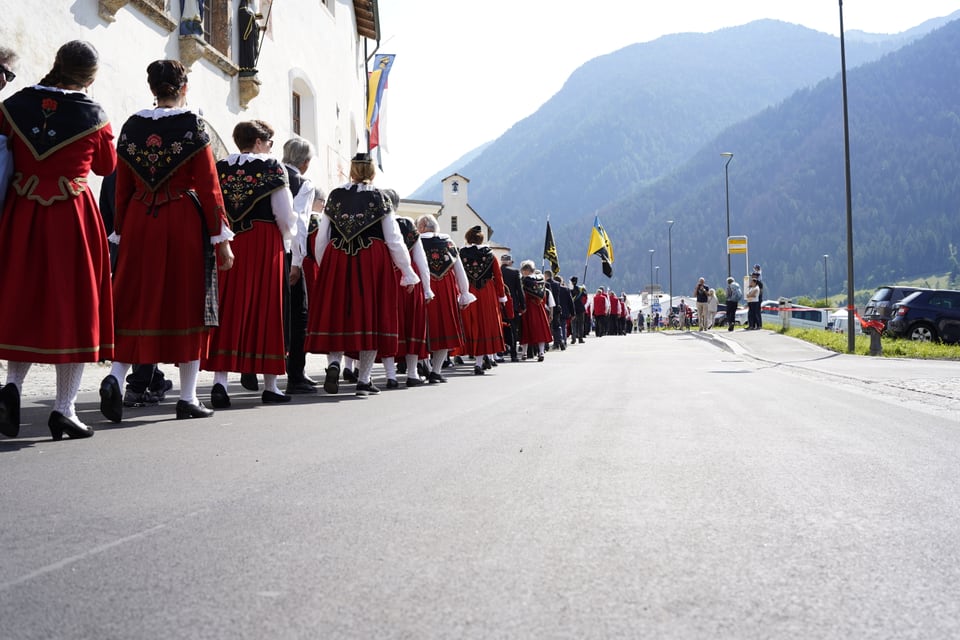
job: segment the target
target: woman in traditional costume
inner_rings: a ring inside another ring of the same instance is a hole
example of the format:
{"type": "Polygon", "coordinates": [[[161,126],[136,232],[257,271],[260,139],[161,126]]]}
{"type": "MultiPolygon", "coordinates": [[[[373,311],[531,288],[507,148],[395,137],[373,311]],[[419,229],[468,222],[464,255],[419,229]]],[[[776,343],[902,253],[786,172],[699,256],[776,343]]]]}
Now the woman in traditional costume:
{"type": "Polygon", "coordinates": [[[241,152],[216,163],[231,230],[236,234],[231,246],[237,258],[237,266],[220,278],[220,325],[212,330],[207,358],[202,361],[202,369],[215,371],[211,397],[214,408],[227,408],[231,403],[227,388],[228,372],[264,374],[263,404],[285,403],[291,399],[278,388],[277,380],[285,371],[283,303],[285,247],[296,234],[298,217],[293,208],[293,200],[284,166],[271,155],[274,131],[265,121],[240,122],[233,131],[233,138],[241,152]]]}
{"type": "Polygon", "coordinates": [[[429,383],[445,383],[446,379],[441,375],[442,365],[451,349],[463,349],[464,335],[460,311],[477,299],[469,290],[469,283],[456,246],[448,235],[438,233],[438,224],[435,216],[427,214],[418,218],[417,225],[427,262],[434,299],[427,307],[427,345],[431,355],[429,383]]]}
{"type": "Polygon", "coordinates": [[[378,352],[384,355],[396,354],[398,346],[398,289],[394,267],[400,270],[400,286],[411,292],[420,279],[411,266],[410,257],[391,205],[386,195],[372,184],[376,169],[368,153],[359,153],[351,161],[350,182],[329,194],[315,237],[314,254],[319,265],[318,277],[310,291],[310,299],[318,302],[319,308],[311,311],[305,348],[307,352],[328,354],[324,388],[327,393],[336,394],[339,390],[340,365],[344,352],[359,354],[359,368],[356,394],[362,396],[377,394],[379,390],[371,381],[371,372],[378,352]]]}
{"type": "Polygon", "coordinates": [[[537,272],[533,261],[528,260],[521,263],[522,286],[524,292],[527,309],[522,318],[521,342],[525,345],[537,345],[537,361],[544,361],[545,344],[553,339],[547,311],[549,293],[543,275],[537,272]]]}
{"type": "Polygon", "coordinates": [[[465,339],[463,353],[475,357],[474,373],[481,376],[484,372],[484,357],[492,364],[495,354],[505,351],[500,304],[507,300],[499,262],[489,246],[483,244],[484,236],[480,226],[474,226],[465,233],[466,246],[460,249],[460,257],[469,281],[470,292],[476,296],[476,302],[462,311],[465,339]]]}
{"type": "Polygon", "coordinates": [[[180,398],[176,406],[176,419],[208,417],[214,414],[198,400],[196,389],[201,357],[206,355],[209,334],[205,312],[205,278],[204,253],[216,245],[222,270],[231,268],[233,261],[229,240],[233,235],[228,226],[209,136],[200,117],[185,108],[188,75],[182,63],[174,60],[157,60],[147,67],[148,84],[156,99],[157,108],[141,110],[126,121],[119,136],[114,235],[110,238],[119,243],[114,283],[116,350],[111,372],[101,383],[101,410],[108,419],[119,422],[123,416],[119,382],[124,380],[131,363],[177,362],[180,379],[180,398]]]}
{"type": "Polygon", "coordinates": [[[107,240],[96,201],[87,184],[87,174],[109,175],[117,164],[112,131],[102,107],[84,94],[96,75],[99,57],[92,44],[73,40],[59,48],[53,68],[37,85],[18,91],[0,106],[0,134],[9,138],[15,170],[0,219],[0,273],[4,274],[3,296],[7,303],[0,317],[0,359],[8,360],[7,383],[0,391],[0,432],[12,438],[19,434],[21,388],[32,362],[56,364],[57,392],[48,424],[53,439],[91,437],[94,429],[81,422],[74,409],[85,363],[113,358],[113,308],[107,240]],[[12,307],[16,304],[28,305],[19,311],[12,307]]]}
{"type": "MultiPolygon", "coordinates": [[[[420,280],[410,291],[401,285],[402,274],[398,269],[394,269],[398,292],[398,342],[397,353],[388,355],[381,354],[386,375],[388,388],[398,388],[396,358],[400,357],[404,358],[404,368],[407,377],[405,383],[408,388],[424,384],[418,373],[418,363],[429,355],[426,340],[426,309],[434,297],[428,275],[429,271],[425,254],[416,225],[412,219],[398,216],[397,221],[405,245],[409,252],[411,263],[420,280]]],[[[399,207],[399,197],[395,190],[388,189],[384,191],[396,212],[399,207]]]]}

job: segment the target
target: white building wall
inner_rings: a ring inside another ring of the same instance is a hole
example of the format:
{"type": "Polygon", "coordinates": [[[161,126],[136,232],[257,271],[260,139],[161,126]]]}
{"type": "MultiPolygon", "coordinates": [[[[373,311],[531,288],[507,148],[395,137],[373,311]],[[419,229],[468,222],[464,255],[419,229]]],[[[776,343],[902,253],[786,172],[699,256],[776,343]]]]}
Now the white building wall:
{"type": "MultiPolygon", "coordinates": [[[[236,151],[231,135],[236,122],[262,118],[276,130],[275,155],[282,155],[282,143],[292,135],[291,93],[294,87],[312,93],[312,99],[303,101],[302,134],[315,145],[318,154],[306,175],[328,191],[346,180],[350,160],[364,136],[365,82],[364,40],[357,35],[352,1],[339,0],[330,12],[319,0],[285,0],[275,3],[258,61],[260,93],[242,110],[237,76],[228,74],[204,57],[194,63],[189,76],[188,107],[200,110],[231,151],[236,151]]],[[[128,116],[154,103],[146,81],[146,66],[154,60],[164,58],[181,59],[179,31],[161,26],[130,3],[116,11],[114,23],[100,17],[98,0],[26,0],[5,4],[4,23],[0,30],[0,42],[18,52],[17,78],[0,97],[7,97],[20,88],[37,83],[49,70],[60,45],[75,38],[90,41],[100,52],[100,71],[88,94],[104,106],[116,134],[128,116]]],[[[166,0],[166,13],[174,24],[179,26],[179,0],[166,0]]],[[[235,64],[239,36],[232,27],[232,60],[235,64]]],[[[231,23],[235,25],[238,0],[229,0],[231,23]]],[[[265,16],[269,5],[265,2],[261,9],[265,16]]],[[[376,42],[369,41],[371,52],[376,42]]]]}

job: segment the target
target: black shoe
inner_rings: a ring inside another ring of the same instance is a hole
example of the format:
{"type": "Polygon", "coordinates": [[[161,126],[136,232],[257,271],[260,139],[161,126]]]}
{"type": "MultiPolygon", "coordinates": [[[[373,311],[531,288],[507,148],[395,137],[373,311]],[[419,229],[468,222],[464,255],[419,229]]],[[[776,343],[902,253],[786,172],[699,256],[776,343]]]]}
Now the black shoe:
{"type": "Polygon", "coordinates": [[[400,386],[399,385],[398,381],[395,379],[390,379],[388,378],[386,382],[386,388],[389,389],[396,389],[400,386]]]}
{"type": "Polygon", "coordinates": [[[104,417],[113,422],[118,423],[122,420],[123,399],[118,382],[114,376],[108,374],[102,381],[99,392],[101,399],[100,410],[104,417]]]}
{"type": "Polygon", "coordinates": [[[518,357],[515,355],[513,356],[511,356],[510,360],[512,363],[516,363],[520,361],[518,357]]]}
{"type": "Polygon", "coordinates": [[[482,365],[481,365],[484,370],[488,370],[492,368],[492,365],[489,357],[487,356],[483,356],[482,361],[482,365]]]}
{"type": "Polygon", "coordinates": [[[358,380],[358,368],[350,369],[348,368],[343,370],[343,377],[344,381],[352,383],[356,383],[358,380]]]}
{"type": "MultiPolygon", "coordinates": [[[[340,366],[339,363],[333,363],[325,369],[325,379],[323,384],[323,388],[326,393],[333,395],[338,393],[339,389],[340,366]]],[[[344,378],[347,379],[346,374],[346,369],[344,372],[344,378]]]]}
{"type": "Polygon", "coordinates": [[[302,375],[301,381],[310,386],[315,387],[319,386],[320,383],[306,375],[302,375]]]}
{"type": "Polygon", "coordinates": [[[356,388],[356,396],[362,396],[375,395],[380,393],[380,389],[371,383],[362,383],[358,382],[356,388]]]}
{"type": "Polygon", "coordinates": [[[255,391],[259,390],[259,385],[256,373],[242,373],[240,381],[243,388],[251,391],[255,391]]]}
{"type": "Polygon", "coordinates": [[[480,366],[475,366],[474,369],[474,375],[485,375],[485,373],[482,367],[480,366]]]}
{"type": "Polygon", "coordinates": [[[304,394],[316,394],[317,390],[315,386],[310,384],[304,380],[296,380],[291,382],[289,379],[284,393],[289,395],[304,394]]]}
{"type": "Polygon", "coordinates": [[[288,403],[292,400],[290,396],[274,392],[265,389],[262,394],[262,404],[281,404],[288,403]]]}
{"type": "Polygon", "coordinates": [[[445,360],[444,361],[441,366],[441,369],[445,369],[449,368],[453,365],[452,364],[449,358],[445,360]]]}
{"type": "Polygon", "coordinates": [[[441,374],[434,372],[429,372],[427,379],[429,384],[445,383],[448,381],[441,374]]]}
{"type": "Polygon", "coordinates": [[[155,386],[151,385],[148,391],[150,395],[148,397],[145,392],[145,399],[153,398],[155,402],[160,402],[164,400],[166,393],[173,388],[173,383],[171,380],[163,379],[160,383],[155,386]]]}
{"type": "Polygon", "coordinates": [[[0,433],[8,437],[17,437],[19,433],[20,419],[20,394],[15,384],[9,383],[0,390],[0,433]]]}
{"type": "Polygon", "coordinates": [[[206,408],[203,404],[198,401],[197,404],[191,404],[184,400],[178,400],[176,407],[176,419],[179,420],[193,418],[201,418],[212,417],[214,413],[213,409],[206,408]]]}
{"type": "Polygon", "coordinates": [[[579,344],[584,344],[584,339],[582,338],[581,337],[578,341],[579,344]]]}
{"type": "Polygon", "coordinates": [[[537,357],[537,361],[539,362],[543,362],[544,360],[544,356],[543,354],[539,354],[537,357]]]}
{"type": "Polygon", "coordinates": [[[398,374],[404,374],[407,372],[407,368],[406,363],[404,359],[396,363],[396,370],[398,374]]]}
{"type": "Polygon", "coordinates": [[[58,441],[62,440],[64,434],[74,439],[91,437],[95,434],[93,428],[86,425],[78,424],[57,411],[53,411],[50,415],[48,422],[48,426],[53,440],[58,441]]]}
{"type": "Polygon", "coordinates": [[[455,356],[453,360],[454,364],[461,365],[465,364],[461,356],[455,356]]]}
{"type": "Polygon", "coordinates": [[[417,367],[418,376],[421,378],[426,378],[430,373],[425,362],[418,362],[417,367]]]}
{"type": "Polygon", "coordinates": [[[424,381],[419,378],[420,377],[412,378],[408,377],[405,384],[408,388],[420,386],[424,385],[424,381]]]}
{"type": "Polygon", "coordinates": [[[211,392],[211,404],[216,409],[223,409],[231,407],[231,400],[226,390],[222,384],[218,383],[213,385],[211,392]]]}

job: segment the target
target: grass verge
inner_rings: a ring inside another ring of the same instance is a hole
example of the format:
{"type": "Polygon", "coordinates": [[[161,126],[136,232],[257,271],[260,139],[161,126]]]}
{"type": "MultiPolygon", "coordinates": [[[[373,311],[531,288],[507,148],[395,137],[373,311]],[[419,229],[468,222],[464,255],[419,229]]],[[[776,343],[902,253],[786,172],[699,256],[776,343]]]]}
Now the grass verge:
{"type": "MultiPolygon", "coordinates": [[[[949,360],[960,360],[960,346],[929,342],[918,342],[907,340],[881,337],[883,357],[949,360]]],[[[809,342],[839,353],[847,353],[847,335],[824,330],[812,329],[793,329],[785,330],[778,327],[770,326],[769,328],[782,334],[809,342]]],[[[855,339],[855,348],[854,353],[858,355],[869,355],[870,341],[869,335],[857,335],[855,339]]]]}

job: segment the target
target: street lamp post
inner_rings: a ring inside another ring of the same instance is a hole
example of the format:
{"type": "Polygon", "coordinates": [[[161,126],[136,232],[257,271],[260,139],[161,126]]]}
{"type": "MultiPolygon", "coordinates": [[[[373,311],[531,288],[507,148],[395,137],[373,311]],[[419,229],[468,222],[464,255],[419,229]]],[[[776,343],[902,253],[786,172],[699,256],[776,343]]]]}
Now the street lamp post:
{"type": "Polygon", "coordinates": [[[824,268],[824,295],[825,307],[829,307],[828,296],[828,275],[827,266],[828,254],[823,254],[824,268]]]}
{"type": "Polygon", "coordinates": [[[730,236],[730,211],[729,188],[728,167],[733,158],[734,154],[731,152],[723,152],[720,156],[728,158],[724,164],[725,180],[726,208],[726,238],[724,242],[727,255],[728,268],[727,277],[731,277],[731,259],[729,249],[726,245],[730,236]]]}
{"type": "Polygon", "coordinates": [[[660,267],[658,264],[655,268],[656,274],[655,283],[658,287],[659,290],[659,279],[660,267]]]}
{"type": "Polygon", "coordinates": [[[650,262],[650,287],[649,285],[651,307],[653,303],[652,301],[653,291],[653,258],[655,250],[650,248],[649,252],[650,262]]]}
{"type": "Polygon", "coordinates": [[[855,353],[855,333],[853,329],[855,320],[854,285],[853,240],[852,200],[851,183],[850,148],[847,90],[847,80],[845,54],[845,42],[843,18],[843,1],[839,0],[840,36],[842,100],[844,143],[845,174],[846,218],[847,284],[847,309],[848,313],[847,348],[848,353],[855,353]]]}
{"type": "Polygon", "coordinates": [[[668,304],[668,317],[670,312],[672,312],[672,301],[673,297],[672,292],[672,227],[675,221],[671,220],[667,220],[668,228],[668,266],[669,288],[669,294],[670,298],[668,304]]]}

